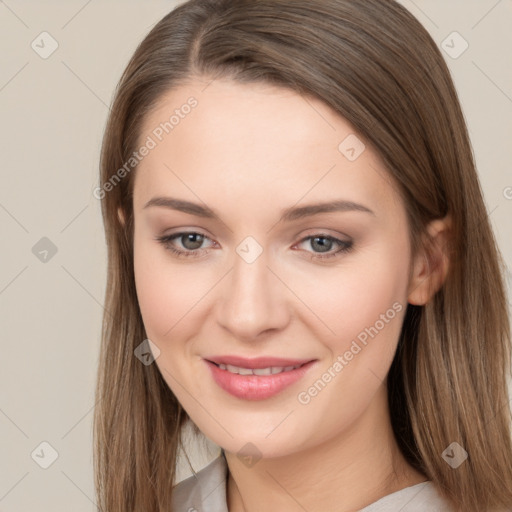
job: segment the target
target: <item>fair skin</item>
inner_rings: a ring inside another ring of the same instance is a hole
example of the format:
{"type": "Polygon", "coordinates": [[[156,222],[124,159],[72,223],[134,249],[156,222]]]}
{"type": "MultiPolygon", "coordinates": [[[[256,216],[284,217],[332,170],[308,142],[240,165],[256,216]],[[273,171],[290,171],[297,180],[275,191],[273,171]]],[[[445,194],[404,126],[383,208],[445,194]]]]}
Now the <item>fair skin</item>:
{"type": "MultiPolygon", "coordinates": [[[[154,363],[192,420],[207,437],[225,449],[229,470],[227,497],[230,512],[274,510],[354,512],[390,493],[427,480],[403,459],[392,432],[386,393],[386,377],[393,359],[407,304],[425,304],[446,276],[446,258],[439,253],[435,267],[427,267],[425,255],[411,256],[405,207],[382,164],[369,145],[357,159],[351,162],[337,148],[355,129],[320,101],[271,85],[241,84],[226,80],[206,81],[197,79],[168,92],[144,121],[140,142],[192,95],[199,103],[141,162],[134,177],[134,262],[137,293],[147,335],[161,352],[154,363]],[[305,378],[265,400],[244,400],[228,394],[215,383],[203,358],[223,353],[255,358],[264,355],[317,360],[305,378]],[[308,390],[366,328],[373,326],[391,308],[393,316],[324,388],[306,404],[298,401],[298,394],[308,390]],[[280,222],[284,209],[335,200],[353,201],[373,212],[354,210],[326,212],[280,222]],[[143,207],[153,198],[164,196],[192,202],[215,211],[217,217],[207,218],[160,206],[143,207]],[[177,257],[155,237],[185,232],[200,233],[199,243],[180,236],[167,244],[178,250],[198,253],[196,257],[177,257]],[[251,264],[238,255],[237,246],[250,235],[264,251],[251,264]],[[253,466],[245,465],[236,454],[248,443],[254,444],[262,458],[253,466]],[[318,255],[332,255],[352,241],[352,249],[322,261],[318,255]],[[328,250],[324,253],[315,238],[319,236],[328,250]],[[341,241],[329,243],[327,236],[341,241]]],[[[435,220],[428,229],[438,242],[446,235],[446,223],[435,220]]]]}

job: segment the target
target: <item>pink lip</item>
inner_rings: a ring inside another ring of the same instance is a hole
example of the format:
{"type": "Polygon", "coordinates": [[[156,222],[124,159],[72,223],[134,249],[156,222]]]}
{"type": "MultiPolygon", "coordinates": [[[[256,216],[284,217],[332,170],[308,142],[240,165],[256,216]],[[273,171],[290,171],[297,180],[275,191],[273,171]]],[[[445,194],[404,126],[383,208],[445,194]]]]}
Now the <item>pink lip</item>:
{"type": "MultiPolygon", "coordinates": [[[[208,366],[216,383],[225,391],[238,398],[248,400],[261,400],[269,398],[277,394],[289,386],[301,379],[316,362],[316,360],[307,362],[300,367],[293,370],[271,375],[243,375],[235,374],[220,368],[214,363],[206,359],[205,362],[208,366]]],[[[265,366],[247,366],[240,364],[234,365],[249,368],[263,368],[271,366],[293,366],[301,362],[293,364],[268,364],[265,366]]],[[[290,362],[290,360],[285,360],[281,359],[280,361],[290,362]]]]}
{"type": "Polygon", "coordinates": [[[223,355],[219,356],[214,356],[206,358],[206,360],[219,364],[229,364],[235,366],[244,368],[257,369],[272,367],[282,367],[302,365],[311,361],[310,359],[289,359],[273,357],[246,358],[238,356],[223,355]]]}

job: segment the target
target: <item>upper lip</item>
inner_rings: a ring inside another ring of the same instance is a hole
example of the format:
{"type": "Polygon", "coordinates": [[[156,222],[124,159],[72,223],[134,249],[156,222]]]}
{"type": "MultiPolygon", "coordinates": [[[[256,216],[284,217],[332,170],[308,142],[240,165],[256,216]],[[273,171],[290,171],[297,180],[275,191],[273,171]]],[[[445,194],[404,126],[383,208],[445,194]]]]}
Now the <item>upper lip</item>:
{"type": "Polygon", "coordinates": [[[207,360],[216,364],[228,364],[233,366],[251,369],[258,369],[272,367],[277,367],[300,366],[313,360],[311,359],[295,359],[281,358],[266,356],[255,358],[247,358],[239,356],[227,355],[216,356],[208,357],[207,360]]]}

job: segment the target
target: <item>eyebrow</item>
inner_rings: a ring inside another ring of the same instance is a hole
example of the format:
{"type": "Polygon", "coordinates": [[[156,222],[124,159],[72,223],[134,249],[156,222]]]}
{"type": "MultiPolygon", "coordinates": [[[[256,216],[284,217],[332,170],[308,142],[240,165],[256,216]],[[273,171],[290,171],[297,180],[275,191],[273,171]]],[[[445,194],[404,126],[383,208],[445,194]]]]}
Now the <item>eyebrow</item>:
{"type": "MultiPolygon", "coordinates": [[[[284,210],[279,222],[289,222],[322,213],[357,211],[376,215],[371,209],[361,204],[345,200],[336,200],[332,201],[307,205],[299,207],[291,207],[284,210]]],[[[169,197],[154,197],[145,204],[143,208],[156,207],[161,207],[178,211],[204,218],[218,218],[215,212],[208,207],[192,202],[169,197]]]]}

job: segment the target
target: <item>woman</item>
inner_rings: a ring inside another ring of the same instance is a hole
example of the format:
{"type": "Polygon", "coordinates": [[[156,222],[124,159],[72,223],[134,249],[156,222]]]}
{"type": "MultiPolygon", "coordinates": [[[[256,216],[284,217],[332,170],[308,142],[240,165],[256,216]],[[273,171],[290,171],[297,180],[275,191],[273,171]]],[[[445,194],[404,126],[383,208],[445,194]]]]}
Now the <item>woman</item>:
{"type": "Polygon", "coordinates": [[[394,0],[190,0],[163,18],[140,44],[120,80],[105,133],[101,162],[101,198],[109,257],[108,282],[95,415],[96,483],[100,509],[106,512],[182,510],[253,512],[262,510],[313,511],[443,510],[472,511],[512,509],[512,447],[507,385],[511,359],[509,327],[500,256],[487,217],[464,120],[450,75],[438,48],[418,21],[394,0]],[[189,424],[221,447],[221,455],[200,472],[175,486],[175,467],[184,425],[189,424]]]}

